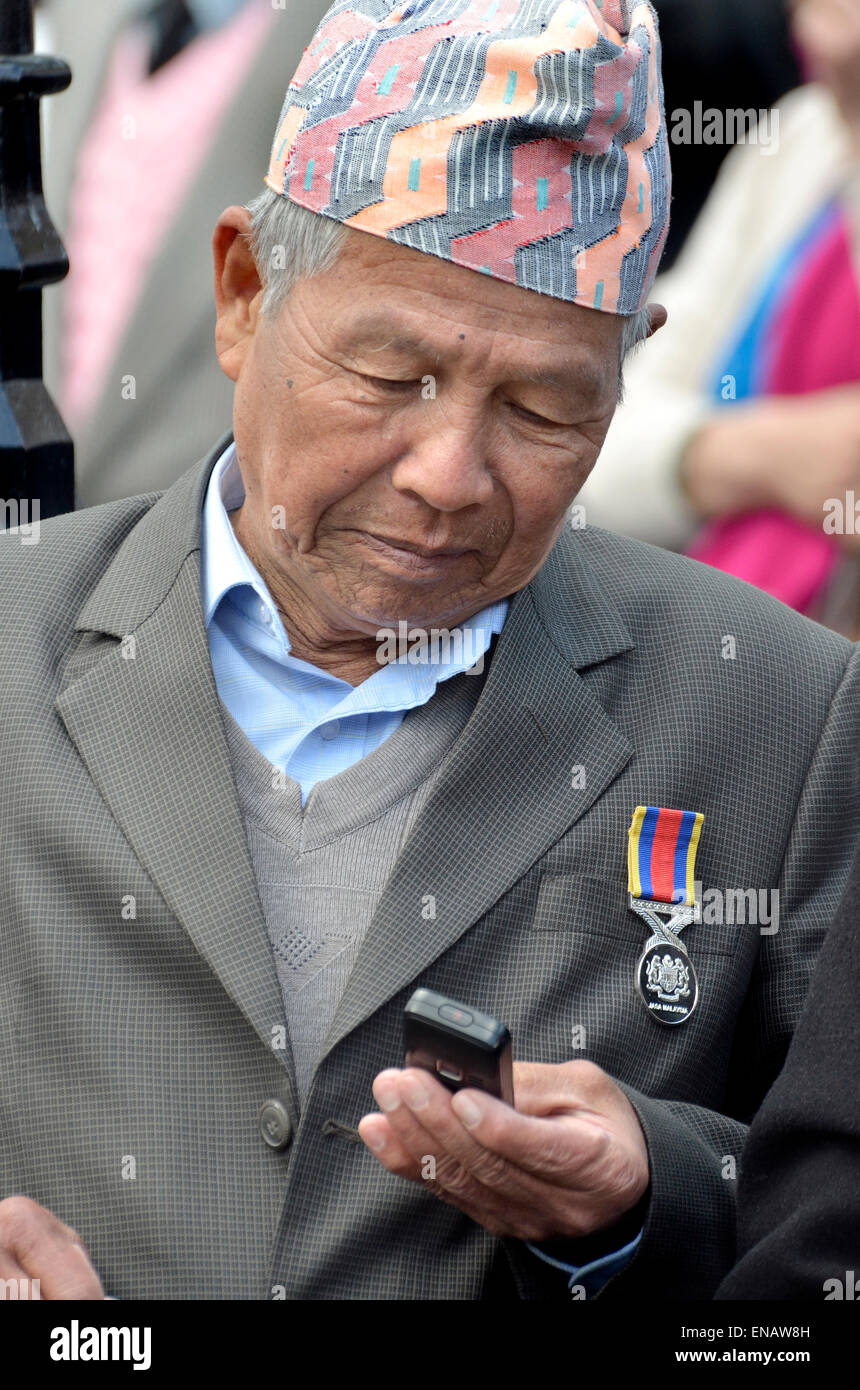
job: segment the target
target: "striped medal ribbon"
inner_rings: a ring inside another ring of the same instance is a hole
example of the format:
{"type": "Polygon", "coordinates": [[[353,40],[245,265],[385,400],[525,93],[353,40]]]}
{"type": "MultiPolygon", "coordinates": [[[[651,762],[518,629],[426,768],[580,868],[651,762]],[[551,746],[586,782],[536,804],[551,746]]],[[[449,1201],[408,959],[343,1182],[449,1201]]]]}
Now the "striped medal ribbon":
{"type": "Polygon", "coordinates": [[[634,982],[639,996],[654,1020],[672,1026],[687,1021],[699,1002],[699,988],[696,973],[679,933],[690,923],[700,919],[701,909],[695,898],[695,859],[704,817],[702,813],[649,806],[636,806],[628,834],[628,904],[653,930],[639,959],[634,982]]]}

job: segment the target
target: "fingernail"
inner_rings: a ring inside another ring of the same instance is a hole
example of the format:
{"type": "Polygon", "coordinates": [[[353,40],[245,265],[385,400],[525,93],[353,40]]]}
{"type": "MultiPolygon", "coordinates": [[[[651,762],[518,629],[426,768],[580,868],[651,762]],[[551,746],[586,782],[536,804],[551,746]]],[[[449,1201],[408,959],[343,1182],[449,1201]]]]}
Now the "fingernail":
{"type": "Polygon", "coordinates": [[[386,1141],[384,1134],[375,1131],[365,1137],[365,1143],[375,1152],[379,1152],[385,1147],[386,1141]]]}
{"type": "Polygon", "coordinates": [[[400,1099],[397,1088],[392,1080],[388,1079],[377,1082],[374,1091],[375,1098],[383,1111],[392,1111],[400,1105],[400,1099]]]}
{"type": "Polygon", "coordinates": [[[406,1076],[401,1081],[400,1085],[401,1093],[404,1097],[409,1108],[413,1110],[419,1110],[425,1108],[429,1103],[429,1095],[424,1083],[417,1077],[406,1076]]]}
{"type": "Polygon", "coordinates": [[[482,1112],[478,1105],[468,1096],[456,1095],[452,1101],[452,1108],[458,1117],[467,1128],[474,1128],[480,1121],[482,1117],[482,1112]]]}

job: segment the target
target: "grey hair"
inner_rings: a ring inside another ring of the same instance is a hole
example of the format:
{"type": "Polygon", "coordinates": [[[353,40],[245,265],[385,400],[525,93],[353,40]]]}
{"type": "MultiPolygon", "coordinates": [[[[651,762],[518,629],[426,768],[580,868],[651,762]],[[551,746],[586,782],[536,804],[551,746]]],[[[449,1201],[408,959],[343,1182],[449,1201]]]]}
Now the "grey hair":
{"type": "MultiPolygon", "coordinates": [[[[265,288],[262,310],[266,316],[275,317],[294,286],[300,281],[331,269],[338,260],[349,232],[347,227],[334,219],[318,214],[267,188],[246,207],[251,216],[251,246],[260,276],[265,288]]],[[[649,336],[650,316],[647,307],[624,318],[620,354],[621,365],[632,350],[649,336]]],[[[623,397],[623,383],[619,375],[619,403],[623,397]]]]}
{"type": "Polygon", "coordinates": [[[645,306],[644,308],[630,315],[623,316],[624,322],[622,331],[621,356],[622,362],[628,354],[647,339],[650,333],[651,325],[649,308],[645,306]]]}
{"type": "Polygon", "coordinates": [[[643,343],[649,336],[651,332],[651,322],[649,309],[647,305],[640,310],[624,317],[620,353],[617,404],[622,405],[624,398],[624,389],[623,368],[628,355],[643,343]]]}
{"type": "Polygon", "coordinates": [[[262,308],[266,316],[275,318],[292,289],[300,280],[308,279],[333,267],[343,249],[349,230],[340,222],[313,212],[268,188],[246,207],[251,216],[251,247],[265,291],[262,308]]]}

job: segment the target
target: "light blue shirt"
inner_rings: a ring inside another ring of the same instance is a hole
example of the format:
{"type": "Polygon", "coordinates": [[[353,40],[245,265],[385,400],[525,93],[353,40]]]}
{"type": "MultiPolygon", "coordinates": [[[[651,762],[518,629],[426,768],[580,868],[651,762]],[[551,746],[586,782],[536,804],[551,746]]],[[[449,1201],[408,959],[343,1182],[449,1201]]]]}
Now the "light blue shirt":
{"type": "MultiPolygon", "coordinates": [[[[300,784],[303,807],[315,783],[336,775],[377,748],[399,726],[407,711],[429,701],[439,684],[479,662],[504,624],[510,602],[506,598],[484,609],[462,623],[461,658],[415,663],[390,660],[357,687],[295,656],[268,587],[238,541],[227,514],[242,505],[245,495],[235,447],[231,442],[213,468],[204,501],[201,546],[201,596],[215,682],[220,697],[254,746],[274,765],[300,784]]],[[[529,1244],[535,1255],[567,1273],[570,1287],[580,1284],[590,1296],[629,1261],[640,1237],[627,1246],[581,1268],[558,1261],[529,1244]]]]}

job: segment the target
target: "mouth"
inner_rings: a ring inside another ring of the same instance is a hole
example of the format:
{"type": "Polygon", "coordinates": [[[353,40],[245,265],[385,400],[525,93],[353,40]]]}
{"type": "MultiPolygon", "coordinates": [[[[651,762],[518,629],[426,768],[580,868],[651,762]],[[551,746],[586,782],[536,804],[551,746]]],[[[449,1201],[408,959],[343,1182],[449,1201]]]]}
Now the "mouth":
{"type": "Polygon", "coordinates": [[[356,532],[375,553],[394,562],[400,569],[415,574],[437,574],[454,567],[463,561],[465,557],[479,554],[475,549],[431,548],[411,541],[381,536],[367,532],[356,532]]]}

